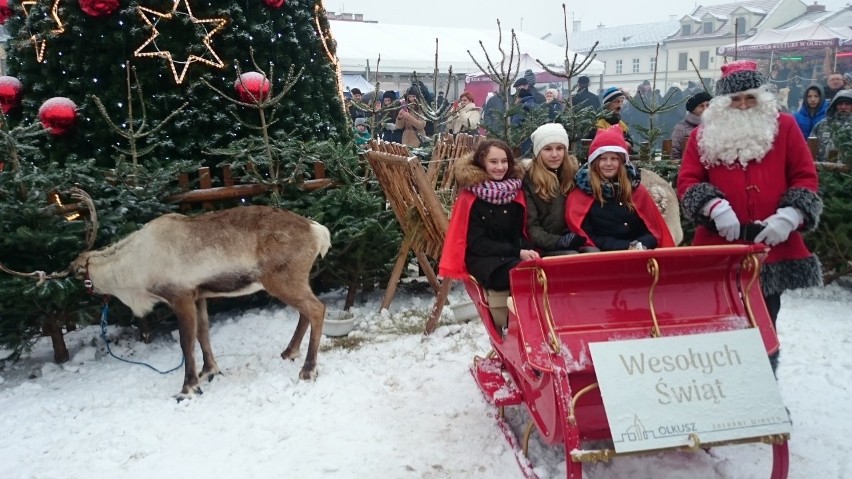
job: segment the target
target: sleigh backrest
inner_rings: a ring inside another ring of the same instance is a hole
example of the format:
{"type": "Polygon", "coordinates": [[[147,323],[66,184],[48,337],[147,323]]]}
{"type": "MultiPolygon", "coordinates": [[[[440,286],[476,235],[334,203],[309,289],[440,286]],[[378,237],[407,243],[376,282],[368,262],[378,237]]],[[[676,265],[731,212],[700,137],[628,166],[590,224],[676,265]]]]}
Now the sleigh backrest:
{"type": "MultiPolygon", "coordinates": [[[[655,250],[594,253],[548,258],[524,263],[511,271],[512,294],[520,328],[525,338],[540,338],[553,353],[567,353],[577,364],[590,366],[588,343],[595,342],[693,334],[759,327],[768,353],[777,350],[778,344],[760,289],[759,268],[766,251],[760,245],[732,245],[726,246],[663,248],[655,250]]],[[[533,350],[539,345],[529,344],[533,350]]]]}

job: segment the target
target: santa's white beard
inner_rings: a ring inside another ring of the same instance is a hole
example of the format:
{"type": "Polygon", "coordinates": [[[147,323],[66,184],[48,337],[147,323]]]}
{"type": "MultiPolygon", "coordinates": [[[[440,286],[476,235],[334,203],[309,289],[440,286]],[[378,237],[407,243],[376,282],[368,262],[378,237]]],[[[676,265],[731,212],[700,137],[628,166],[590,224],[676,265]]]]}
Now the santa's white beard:
{"type": "Polygon", "coordinates": [[[702,127],[698,134],[698,145],[701,162],[707,167],[719,165],[731,166],[738,162],[744,167],[752,160],[759,162],[771,148],[778,131],[778,106],[772,93],[759,89],[742,92],[742,95],[751,94],[758,99],[757,105],[744,110],[730,107],[731,101],[730,96],[724,95],[714,98],[702,115],[702,127]]]}

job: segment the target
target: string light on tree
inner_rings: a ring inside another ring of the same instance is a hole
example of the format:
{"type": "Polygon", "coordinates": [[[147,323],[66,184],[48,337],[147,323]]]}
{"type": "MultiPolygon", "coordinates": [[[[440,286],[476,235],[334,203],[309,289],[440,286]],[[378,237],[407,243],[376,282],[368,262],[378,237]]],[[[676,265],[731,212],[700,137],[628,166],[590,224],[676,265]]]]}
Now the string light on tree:
{"type": "Polygon", "coordinates": [[[158,57],[167,59],[177,85],[182,83],[189,67],[196,62],[202,63],[217,68],[224,68],[224,63],[215,52],[212,46],[211,38],[225,27],[227,20],[223,18],[198,19],[192,13],[188,0],[175,0],[171,11],[165,13],[138,6],[137,11],[142,19],[151,29],[151,36],[139,47],[134,52],[134,57],[158,57]],[[214,60],[191,54],[184,62],[176,61],[170,51],[162,51],[157,48],[156,40],[160,35],[156,25],[161,21],[171,21],[178,15],[187,15],[192,23],[203,27],[206,33],[202,38],[202,43],[214,60]],[[174,63],[180,63],[184,66],[179,74],[174,63]],[[182,3],[185,7],[186,13],[177,10],[182,3]],[[157,51],[143,51],[149,46],[153,47],[157,51]],[[212,25],[212,29],[208,31],[207,24],[212,25]]]}
{"type": "MultiPolygon", "coordinates": [[[[44,61],[44,56],[47,45],[47,35],[61,35],[65,30],[64,24],[59,17],[58,11],[60,0],[54,0],[50,12],[50,16],[57,27],[53,29],[47,34],[35,33],[30,38],[35,48],[37,61],[40,63],[44,61]]],[[[28,18],[32,7],[36,5],[36,1],[29,0],[21,3],[25,13],[28,18]]]]}

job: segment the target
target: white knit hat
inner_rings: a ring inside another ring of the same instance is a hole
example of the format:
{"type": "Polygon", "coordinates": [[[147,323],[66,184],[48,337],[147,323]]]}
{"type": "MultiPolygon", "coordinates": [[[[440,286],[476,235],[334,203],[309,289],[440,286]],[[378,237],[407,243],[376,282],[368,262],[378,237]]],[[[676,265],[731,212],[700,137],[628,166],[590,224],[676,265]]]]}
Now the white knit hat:
{"type": "Polygon", "coordinates": [[[566,131],[562,125],[558,123],[547,123],[537,128],[531,135],[531,139],[533,144],[533,152],[534,156],[538,156],[539,152],[547,145],[556,143],[564,145],[567,151],[569,147],[569,139],[566,131]]]}

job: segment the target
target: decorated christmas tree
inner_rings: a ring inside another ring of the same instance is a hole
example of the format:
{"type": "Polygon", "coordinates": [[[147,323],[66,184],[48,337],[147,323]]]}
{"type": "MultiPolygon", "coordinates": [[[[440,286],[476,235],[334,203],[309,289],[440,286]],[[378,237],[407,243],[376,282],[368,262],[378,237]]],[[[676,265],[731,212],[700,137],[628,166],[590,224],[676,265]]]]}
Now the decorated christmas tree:
{"type": "Polygon", "coordinates": [[[123,2],[116,0],[28,0],[10,3],[13,14],[5,23],[11,37],[7,60],[9,73],[23,84],[22,104],[18,114],[25,119],[39,117],[54,125],[52,137],[45,139],[41,147],[46,157],[62,164],[94,157],[100,166],[113,166],[117,138],[92,103],[91,95],[99,96],[110,115],[122,112],[127,102],[125,83],[127,62],[136,69],[140,88],[147,94],[146,119],[157,124],[188,102],[182,113],[148,140],[157,146],[152,155],[160,160],[209,158],[208,149],[228,146],[234,140],[255,134],[236,121],[228,111],[240,110],[212,91],[202,80],[222,90],[233,91],[238,72],[254,71],[250,51],[261,69],[274,65],[274,72],[285,76],[290,66],[303,70],[292,92],[283,100],[275,118],[274,134],[306,140],[334,138],[347,131],[332,55],[334,46],[320,0],[262,0],[243,2],[224,0],[150,0],[123,2]],[[71,102],[76,108],[76,115],[68,115],[71,102]]]}
{"type": "MultiPolygon", "coordinates": [[[[155,217],[177,208],[165,199],[177,189],[177,174],[203,163],[213,166],[229,159],[214,152],[232,149],[260,133],[251,126],[257,112],[222,97],[224,91],[251,103],[253,83],[239,80],[241,74],[261,71],[273,97],[284,83],[293,87],[268,110],[265,120],[268,145],[323,140],[348,142],[350,137],[338,84],[333,42],[320,0],[205,1],[11,0],[6,14],[8,76],[0,78],[0,104],[3,108],[3,144],[0,148],[0,218],[3,224],[3,246],[0,261],[18,271],[61,270],[84,248],[84,223],[59,214],[51,203],[52,193],[76,185],[91,193],[100,218],[96,247],[114,242],[155,217]],[[300,72],[297,78],[287,78],[290,71],[300,72]]],[[[37,287],[35,281],[4,275],[0,275],[0,344],[18,353],[40,333],[53,336],[57,361],[68,360],[61,334],[79,319],[91,321],[97,301],[84,294],[81,282],[66,277],[37,287]]],[[[303,161],[283,158],[278,164],[303,161]]],[[[122,308],[111,309],[120,317],[122,308]]]]}

